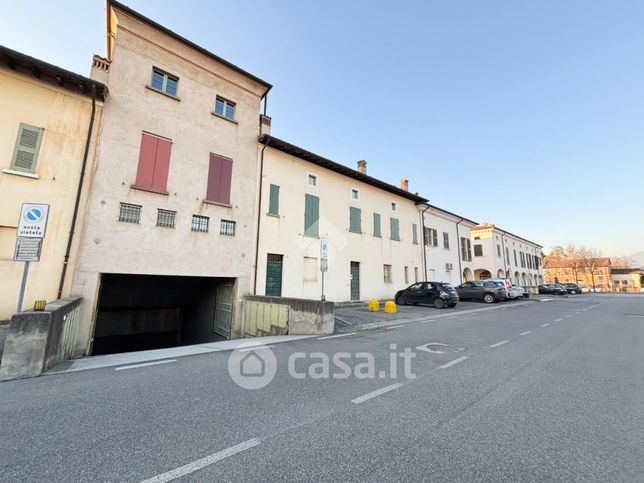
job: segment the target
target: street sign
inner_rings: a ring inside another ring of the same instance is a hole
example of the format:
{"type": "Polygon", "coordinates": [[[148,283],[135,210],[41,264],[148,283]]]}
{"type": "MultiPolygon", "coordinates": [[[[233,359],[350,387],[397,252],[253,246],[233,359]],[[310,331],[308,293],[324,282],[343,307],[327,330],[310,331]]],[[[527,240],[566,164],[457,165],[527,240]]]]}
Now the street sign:
{"type": "Polygon", "coordinates": [[[47,204],[24,203],[21,210],[20,219],[17,231],[17,237],[44,238],[47,224],[49,205],[47,204]]]}
{"type": "Polygon", "coordinates": [[[328,260],[328,254],[329,250],[328,241],[325,239],[321,239],[320,244],[320,256],[321,260],[328,260]]]}
{"type": "Polygon", "coordinates": [[[23,261],[27,262],[34,261],[39,261],[43,238],[25,237],[18,237],[16,243],[14,258],[15,261],[23,261]]]}

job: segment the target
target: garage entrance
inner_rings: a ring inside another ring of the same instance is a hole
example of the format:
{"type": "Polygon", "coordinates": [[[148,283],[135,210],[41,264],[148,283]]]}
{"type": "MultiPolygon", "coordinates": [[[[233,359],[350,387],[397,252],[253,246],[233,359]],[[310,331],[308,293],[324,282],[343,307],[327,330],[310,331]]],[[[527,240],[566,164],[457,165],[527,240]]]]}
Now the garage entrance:
{"type": "Polygon", "coordinates": [[[91,355],[96,355],[154,349],[216,341],[230,338],[232,318],[232,310],[236,279],[204,277],[102,274],[91,355]]]}

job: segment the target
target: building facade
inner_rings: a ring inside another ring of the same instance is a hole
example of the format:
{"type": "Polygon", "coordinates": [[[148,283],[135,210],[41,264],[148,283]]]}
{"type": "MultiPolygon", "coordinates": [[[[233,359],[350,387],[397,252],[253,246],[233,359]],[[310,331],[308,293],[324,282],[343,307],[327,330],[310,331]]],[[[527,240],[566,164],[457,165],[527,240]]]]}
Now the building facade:
{"type": "Polygon", "coordinates": [[[603,291],[612,291],[612,279],[611,281],[612,264],[610,258],[606,257],[588,259],[564,259],[558,260],[546,259],[544,263],[544,279],[545,283],[577,283],[581,288],[603,291]]]}
{"type": "Polygon", "coordinates": [[[396,291],[424,277],[421,241],[422,210],[425,199],[409,192],[406,180],[402,180],[400,189],[366,175],[366,162],[361,161],[356,171],[269,135],[265,135],[260,139],[263,149],[263,166],[256,289],[256,294],[314,299],[324,298],[337,302],[392,298],[396,291]],[[324,272],[324,290],[322,286],[321,240],[328,242],[328,271],[324,272]]]}
{"type": "Polygon", "coordinates": [[[611,271],[611,276],[613,291],[631,293],[639,293],[643,291],[644,270],[636,268],[613,268],[611,271]]]}
{"type": "Polygon", "coordinates": [[[241,296],[250,292],[256,234],[255,221],[257,206],[258,166],[257,162],[260,103],[272,86],[119,3],[107,1],[107,58],[95,56],[91,76],[104,82],[111,93],[105,109],[79,259],[72,292],[84,299],[83,325],[77,339],[78,353],[93,354],[179,345],[241,336],[241,296]]]}
{"type": "Polygon", "coordinates": [[[42,299],[50,301],[68,295],[78,252],[78,232],[83,222],[89,177],[94,161],[94,150],[106,91],[102,84],[55,66],[4,47],[0,47],[0,175],[0,320],[8,319],[18,310],[32,307],[35,300],[42,299]],[[25,262],[13,260],[21,209],[23,203],[35,203],[49,205],[45,236],[42,242],[39,261],[30,261],[22,307],[17,306],[25,262]]]}

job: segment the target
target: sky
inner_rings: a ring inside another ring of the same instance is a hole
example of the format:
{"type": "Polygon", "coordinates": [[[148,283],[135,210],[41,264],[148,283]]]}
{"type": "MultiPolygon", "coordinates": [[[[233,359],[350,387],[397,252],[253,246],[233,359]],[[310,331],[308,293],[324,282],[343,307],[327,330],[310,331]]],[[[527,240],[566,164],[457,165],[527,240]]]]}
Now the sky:
{"type": "MultiPolygon", "coordinates": [[[[358,160],[367,159],[369,174],[397,186],[401,177],[410,179],[410,190],[430,199],[431,203],[479,222],[486,221],[544,246],[545,251],[556,245],[578,244],[596,248],[610,256],[630,255],[644,250],[644,217],[642,213],[644,169],[644,1],[549,0],[444,0],[440,1],[306,0],[181,0],[123,0],[124,4],[274,85],[268,100],[268,113],[272,118],[272,135],[353,168],[358,160]]],[[[105,55],[105,2],[101,0],[21,0],[0,0],[0,44],[87,76],[93,54],[105,55]]]]}

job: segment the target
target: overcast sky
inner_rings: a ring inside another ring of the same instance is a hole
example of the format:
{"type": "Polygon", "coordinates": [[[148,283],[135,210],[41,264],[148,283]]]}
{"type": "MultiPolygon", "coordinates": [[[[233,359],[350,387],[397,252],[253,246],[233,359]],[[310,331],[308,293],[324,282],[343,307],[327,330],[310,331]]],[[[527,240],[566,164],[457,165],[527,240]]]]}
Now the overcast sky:
{"type": "MultiPolygon", "coordinates": [[[[549,247],[571,243],[593,246],[614,257],[644,251],[644,216],[642,211],[644,172],[644,1],[540,0],[531,1],[461,0],[391,2],[327,0],[318,2],[298,0],[177,1],[126,0],[125,4],[273,84],[267,108],[273,119],[273,135],[351,167],[364,157],[370,174],[396,185],[401,178],[410,178],[410,191],[418,191],[436,205],[478,221],[486,221],[549,247]]],[[[0,1],[0,44],[88,76],[92,53],[105,54],[105,2],[101,0],[0,1]]]]}

